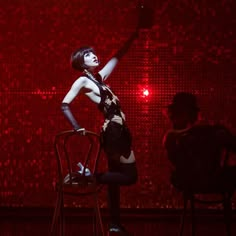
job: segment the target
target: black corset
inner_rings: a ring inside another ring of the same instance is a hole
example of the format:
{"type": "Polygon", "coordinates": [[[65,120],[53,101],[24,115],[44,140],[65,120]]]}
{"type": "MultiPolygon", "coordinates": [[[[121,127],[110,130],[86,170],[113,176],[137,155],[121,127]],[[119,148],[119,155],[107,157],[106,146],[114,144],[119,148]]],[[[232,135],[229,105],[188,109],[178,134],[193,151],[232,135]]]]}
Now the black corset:
{"type": "Polygon", "coordinates": [[[99,107],[99,109],[103,114],[106,119],[110,119],[116,115],[121,116],[121,110],[119,105],[117,104],[112,103],[111,105],[105,105],[104,107],[104,104],[99,104],[98,109],[99,107]]]}

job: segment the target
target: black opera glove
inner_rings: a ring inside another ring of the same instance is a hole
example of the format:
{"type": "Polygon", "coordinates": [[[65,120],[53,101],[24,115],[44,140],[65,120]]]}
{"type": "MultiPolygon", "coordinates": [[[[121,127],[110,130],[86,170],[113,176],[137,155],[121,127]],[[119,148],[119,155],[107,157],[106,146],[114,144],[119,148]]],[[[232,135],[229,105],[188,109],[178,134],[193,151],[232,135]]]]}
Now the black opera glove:
{"type": "Polygon", "coordinates": [[[129,49],[135,39],[139,37],[138,36],[139,32],[138,27],[132,34],[129,38],[124,44],[116,53],[114,56],[115,57],[119,60],[124,56],[129,49]]]}
{"type": "Polygon", "coordinates": [[[78,131],[82,129],[80,125],[78,124],[71,111],[68,103],[62,103],[61,105],[61,109],[64,115],[73,127],[75,131],[78,131]]]}

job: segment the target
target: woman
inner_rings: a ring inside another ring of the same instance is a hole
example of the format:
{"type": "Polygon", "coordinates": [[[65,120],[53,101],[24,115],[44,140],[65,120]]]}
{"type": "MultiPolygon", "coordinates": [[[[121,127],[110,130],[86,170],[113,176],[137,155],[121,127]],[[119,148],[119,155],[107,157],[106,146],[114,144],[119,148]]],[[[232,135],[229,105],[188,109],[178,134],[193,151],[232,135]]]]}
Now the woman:
{"type": "Polygon", "coordinates": [[[127,235],[125,229],[121,226],[120,217],[120,185],[130,185],[136,183],[137,179],[137,172],[135,158],[134,154],[131,148],[131,143],[132,141],[130,132],[126,124],[125,116],[121,109],[120,102],[117,97],[108,86],[104,83],[116,66],[118,62],[127,51],[131,45],[133,41],[138,35],[138,31],[136,30],[127,41],[124,45],[108,62],[102,69],[95,73],[95,69],[99,66],[99,61],[92,47],[82,47],[74,52],[71,57],[71,65],[76,70],[82,71],[82,75],[74,82],[71,88],[62,101],[62,111],[75,130],[80,131],[86,130],[80,126],[70,110],[69,104],[73,101],[78,94],[85,94],[90,100],[98,105],[98,109],[104,114],[104,123],[101,130],[101,138],[103,147],[108,159],[108,172],[99,174],[96,177],[98,183],[104,184],[108,184],[108,196],[111,219],[109,230],[111,232],[117,232],[122,235],[127,235]]]}

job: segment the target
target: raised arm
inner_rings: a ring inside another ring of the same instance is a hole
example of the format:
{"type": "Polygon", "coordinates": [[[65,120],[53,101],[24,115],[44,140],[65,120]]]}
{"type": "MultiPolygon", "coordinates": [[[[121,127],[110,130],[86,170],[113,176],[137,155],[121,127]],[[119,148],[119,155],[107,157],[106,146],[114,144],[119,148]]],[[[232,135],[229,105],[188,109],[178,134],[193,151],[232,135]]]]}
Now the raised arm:
{"type": "Polygon", "coordinates": [[[139,7],[139,16],[138,20],[137,27],[133,33],[120,49],[117,52],[99,72],[103,80],[106,80],[107,78],[111,73],[114,69],[118,62],[124,55],[128,50],[133,42],[138,36],[140,28],[141,29],[150,29],[153,25],[154,15],[153,9],[143,4],[142,3],[139,7]]]}
{"type": "Polygon", "coordinates": [[[64,98],[62,102],[61,107],[62,111],[66,118],[68,120],[75,130],[77,130],[81,129],[81,126],[80,126],[75,118],[72,113],[70,109],[69,105],[79,93],[83,87],[85,83],[85,79],[82,77],[80,77],[80,78],[76,80],[69,91],[64,98]]]}
{"type": "Polygon", "coordinates": [[[138,37],[138,29],[137,29],[124,44],[115,54],[102,69],[98,72],[101,76],[103,80],[106,80],[114,69],[118,62],[126,53],[132,44],[134,40],[138,37]]]}

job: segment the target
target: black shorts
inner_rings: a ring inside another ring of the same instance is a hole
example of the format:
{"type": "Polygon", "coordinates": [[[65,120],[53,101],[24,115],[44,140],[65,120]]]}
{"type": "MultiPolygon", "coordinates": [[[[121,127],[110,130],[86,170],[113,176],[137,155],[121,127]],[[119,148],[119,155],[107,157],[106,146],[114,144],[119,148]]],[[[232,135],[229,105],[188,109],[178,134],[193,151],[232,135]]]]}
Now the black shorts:
{"type": "Polygon", "coordinates": [[[106,130],[101,132],[101,137],[102,145],[106,154],[109,156],[121,156],[121,155],[127,158],[129,157],[131,152],[132,138],[131,134],[127,126],[126,125],[122,125],[118,123],[111,121],[110,121],[107,126],[106,130]]]}

